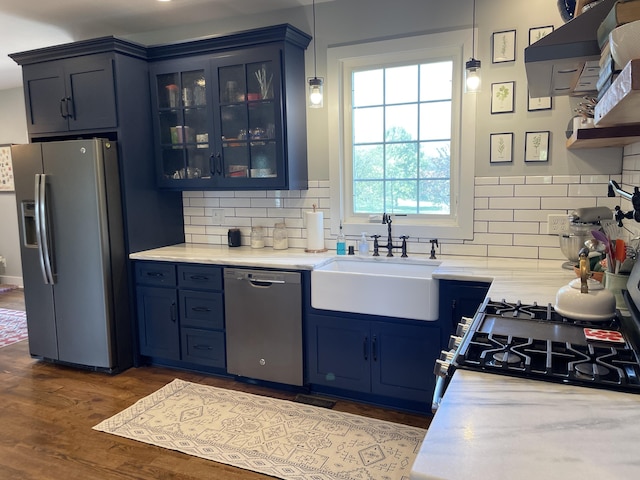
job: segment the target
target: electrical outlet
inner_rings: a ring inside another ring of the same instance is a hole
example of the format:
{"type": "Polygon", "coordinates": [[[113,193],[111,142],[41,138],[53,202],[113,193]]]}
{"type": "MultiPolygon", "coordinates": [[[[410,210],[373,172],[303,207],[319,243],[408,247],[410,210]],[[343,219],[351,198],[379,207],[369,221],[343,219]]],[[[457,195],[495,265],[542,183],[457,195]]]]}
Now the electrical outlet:
{"type": "Polygon", "coordinates": [[[224,209],[212,209],[212,219],[213,225],[223,225],[225,220],[224,209]]]}
{"type": "Polygon", "coordinates": [[[569,233],[569,219],[567,215],[557,214],[548,214],[547,233],[549,234],[556,235],[560,235],[564,234],[569,233]]]}

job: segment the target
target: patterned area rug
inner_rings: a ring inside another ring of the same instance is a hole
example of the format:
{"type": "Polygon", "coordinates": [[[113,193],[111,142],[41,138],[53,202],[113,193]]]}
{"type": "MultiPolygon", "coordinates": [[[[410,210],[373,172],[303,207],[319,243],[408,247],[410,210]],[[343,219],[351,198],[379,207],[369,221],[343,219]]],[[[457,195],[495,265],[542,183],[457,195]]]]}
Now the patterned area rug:
{"type": "Polygon", "coordinates": [[[422,429],[282,400],[196,384],[177,379],[156,392],[142,399],[122,412],[96,425],[94,429],[287,480],[406,480],[426,432],[422,429]]]}
{"type": "Polygon", "coordinates": [[[4,347],[23,340],[27,338],[26,312],[0,308],[0,347],[4,347]]]}

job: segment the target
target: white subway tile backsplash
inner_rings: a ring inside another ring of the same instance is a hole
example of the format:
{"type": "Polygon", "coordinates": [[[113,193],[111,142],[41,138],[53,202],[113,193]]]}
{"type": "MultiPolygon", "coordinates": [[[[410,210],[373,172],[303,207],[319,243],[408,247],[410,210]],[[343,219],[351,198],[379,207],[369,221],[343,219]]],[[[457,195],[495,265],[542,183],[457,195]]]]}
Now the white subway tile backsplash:
{"type": "Polygon", "coordinates": [[[500,247],[488,245],[487,256],[491,257],[508,258],[538,258],[539,253],[538,251],[538,247],[518,247],[514,246],[510,247],[500,247]]]}
{"type": "Polygon", "coordinates": [[[569,212],[577,208],[588,207],[592,207],[596,206],[596,199],[584,197],[576,198],[563,196],[565,197],[541,197],[540,208],[545,209],[550,209],[565,210],[569,212]]]}
{"type": "Polygon", "coordinates": [[[536,222],[489,222],[488,232],[491,233],[528,234],[538,234],[539,228],[539,224],[536,222]]]}
{"type": "Polygon", "coordinates": [[[598,197],[602,196],[606,197],[607,193],[607,188],[608,179],[607,182],[602,182],[594,184],[577,184],[569,186],[569,197],[598,197]]]}
{"type": "Polygon", "coordinates": [[[248,197],[232,197],[228,198],[220,198],[220,207],[231,207],[235,208],[240,207],[251,207],[251,199],[248,197]]]}
{"type": "Polygon", "coordinates": [[[516,185],[524,184],[525,182],[526,177],[522,176],[502,176],[504,177],[499,177],[499,183],[503,185],[509,184],[516,185]]]}
{"type": "Polygon", "coordinates": [[[478,197],[476,196],[474,200],[474,207],[476,210],[481,209],[485,209],[489,208],[489,198],[487,197],[478,197]]]}
{"type": "Polygon", "coordinates": [[[535,184],[539,185],[546,184],[550,184],[554,183],[553,180],[554,176],[527,176],[526,179],[526,183],[529,184],[535,184]]]}
{"type": "Polygon", "coordinates": [[[484,233],[478,233],[474,235],[474,239],[470,243],[476,244],[495,245],[503,245],[505,246],[512,245],[513,241],[513,235],[509,233],[510,234],[484,233]]]}
{"type": "Polygon", "coordinates": [[[494,209],[490,210],[486,209],[476,209],[474,217],[476,221],[484,220],[495,221],[513,221],[514,217],[514,211],[509,209],[502,209],[504,210],[494,209]]]}
{"type": "Polygon", "coordinates": [[[610,175],[597,175],[593,174],[595,175],[581,175],[581,183],[588,185],[589,184],[604,184],[608,183],[610,179],[610,175]]]}
{"type": "Polygon", "coordinates": [[[580,175],[556,175],[558,176],[553,176],[553,183],[558,184],[567,184],[580,183],[580,175]]]}
{"type": "Polygon", "coordinates": [[[515,190],[514,193],[516,197],[535,197],[558,196],[567,196],[567,185],[555,184],[528,184],[526,185],[521,185],[515,186],[515,190]]]}
{"type": "Polygon", "coordinates": [[[491,198],[489,202],[489,207],[492,209],[503,209],[507,208],[520,209],[540,209],[541,207],[539,197],[500,197],[498,198],[491,198]]]}
{"type": "Polygon", "coordinates": [[[514,197],[514,185],[487,185],[485,186],[475,186],[475,193],[476,197],[514,197]]]}
{"type": "Polygon", "coordinates": [[[500,177],[476,177],[475,180],[475,185],[498,185],[500,182],[500,177]]]}
{"type": "MultiPolygon", "coordinates": [[[[440,239],[437,255],[484,256],[513,258],[536,258],[566,261],[560,250],[558,237],[546,234],[548,214],[566,214],[576,208],[592,206],[606,206],[613,209],[617,204],[625,211],[632,209],[631,202],[618,196],[611,198],[607,197],[607,185],[610,179],[616,180],[625,191],[632,192],[634,186],[640,185],[640,145],[625,149],[622,174],[616,175],[587,175],[475,177],[474,238],[468,241],[440,239]]],[[[185,233],[185,242],[190,243],[227,244],[227,229],[235,226],[241,229],[243,244],[248,244],[251,226],[258,225],[265,227],[265,245],[272,246],[273,224],[282,221],[286,222],[291,247],[306,248],[305,212],[312,210],[314,203],[324,214],[325,246],[331,249],[335,249],[335,236],[330,232],[331,208],[329,181],[311,181],[307,191],[191,191],[183,193],[185,233]],[[212,225],[212,212],[213,208],[223,208],[225,216],[224,225],[212,225]]],[[[427,238],[409,238],[409,254],[429,255],[430,245],[427,238]]],[[[625,226],[640,233],[640,224],[626,219],[625,226]]],[[[356,237],[346,239],[355,245],[356,237]]]]}

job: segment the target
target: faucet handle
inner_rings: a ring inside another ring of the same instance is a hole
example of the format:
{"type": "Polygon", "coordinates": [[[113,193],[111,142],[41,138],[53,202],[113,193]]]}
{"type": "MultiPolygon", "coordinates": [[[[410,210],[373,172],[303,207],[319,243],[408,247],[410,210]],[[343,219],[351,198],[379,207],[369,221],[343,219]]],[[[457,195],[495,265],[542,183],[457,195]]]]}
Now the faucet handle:
{"type": "Polygon", "coordinates": [[[381,236],[376,234],[370,237],[374,239],[374,246],[373,244],[374,249],[373,254],[372,256],[376,257],[379,256],[379,247],[378,238],[381,236]]]}
{"type": "Polygon", "coordinates": [[[407,252],[407,242],[406,240],[410,237],[406,235],[403,235],[399,237],[402,241],[401,248],[402,253],[401,256],[402,258],[406,258],[408,257],[407,252]]]}

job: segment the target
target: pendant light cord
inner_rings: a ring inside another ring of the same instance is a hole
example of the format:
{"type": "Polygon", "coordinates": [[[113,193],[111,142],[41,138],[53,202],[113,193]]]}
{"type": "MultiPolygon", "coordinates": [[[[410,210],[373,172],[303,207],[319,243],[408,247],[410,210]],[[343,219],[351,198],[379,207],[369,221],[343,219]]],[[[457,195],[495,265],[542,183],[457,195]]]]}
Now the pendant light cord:
{"type": "MultiPolygon", "coordinates": [[[[475,53],[476,55],[475,48],[475,33],[476,13],[476,0],[473,0],[473,10],[472,31],[472,58],[476,59],[475,58],[475,53]]],[[[314,34],[315,36],[315,32],[314,30],[314,34]]],[[[315,52],[314,55],[315,57],[315,52]]]]}
{"type": "MultiPolygon", "coordinates": [[[[312,3],[313,28],[313,39],[314,61],[314,78],[317,78],[317,62],[316,57],[317,59],[316,52],[316,19],[315,4],[315,0],[313,0],[312,3]]],[[[474,0],[474,4],[475,4],[475,0],[474,0]]]]}

